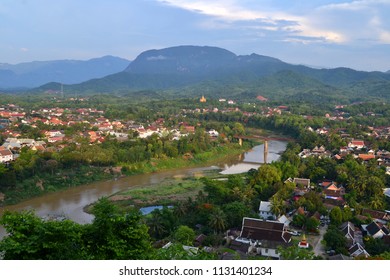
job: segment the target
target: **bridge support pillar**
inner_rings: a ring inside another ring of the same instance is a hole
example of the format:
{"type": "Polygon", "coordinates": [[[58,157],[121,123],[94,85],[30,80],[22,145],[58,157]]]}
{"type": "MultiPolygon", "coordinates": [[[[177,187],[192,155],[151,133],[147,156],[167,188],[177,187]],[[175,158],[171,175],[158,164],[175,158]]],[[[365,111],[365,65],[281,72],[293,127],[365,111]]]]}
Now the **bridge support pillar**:
{"type": "Polygon", "coordinates": [[[265,165],[267,163],[268,151],[268,142],[266,139],[264,142],[264,161],[265,165]]]}

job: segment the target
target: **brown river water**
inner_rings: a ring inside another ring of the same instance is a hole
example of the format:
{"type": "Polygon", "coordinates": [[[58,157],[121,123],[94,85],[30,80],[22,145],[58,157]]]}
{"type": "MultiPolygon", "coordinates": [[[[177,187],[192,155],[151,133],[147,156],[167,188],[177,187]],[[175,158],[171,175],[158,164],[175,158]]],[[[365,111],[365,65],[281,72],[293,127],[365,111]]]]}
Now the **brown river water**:
{"type": "MultiPolygon", "coordinates": [[[[157,184],[164,179],[176,176],[189,176],[198,175],[203,171],[213,169],[220,169],[222,174],[233,174],[245,172],[252,168],[257,168],[264,162],[263,155],[263,145],[258,145],[251,150],[217,165],[194,168],[186,168],[159,172],[132,176],[106,181],[93,183],[76,187],[30,199],[14,205],[4,207],[0,207],[0,215],[6,210],[14,211],[33,210],[39,216],[44,217],[63,216],[81,224],[89,223],[93,220],[93,216],[83,211],[84,207],[95,202],[100,198],[104,196],[108,196],[120,191],[136,186],[157,184]]],[[[282,141],[269,141],[269,145],[268,162],[278,160],[280,155],[286,148],[288,142],[282,141]]],[[[5,234],[5,229],[0,226],[0,240],[5,234]]]]}

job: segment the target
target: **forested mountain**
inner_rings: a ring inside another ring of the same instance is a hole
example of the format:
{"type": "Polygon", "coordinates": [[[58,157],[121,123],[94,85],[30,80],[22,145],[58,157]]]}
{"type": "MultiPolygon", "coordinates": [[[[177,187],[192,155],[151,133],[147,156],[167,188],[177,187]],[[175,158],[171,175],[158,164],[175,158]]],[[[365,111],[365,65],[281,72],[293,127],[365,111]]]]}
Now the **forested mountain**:
{"type": "Polygon", "coordinates": [[[127,67],[130,61],[121,58],[110,56],[103,56],[105,57],[91,59],[86,61],[76,60],[39,61],[22,63],[13,65],[11,64],[0,64],[0,88],[4,89],[11,88],[30,88],[39,86],[51,82],[70,84],[80,83],[95,78],[101,78],[108,75],[122,71],[127,67]]]}
{"type": "MultiPolygon", "coordinates": [[[[344,98],[357,101],[363,98],[386,99],[390,98],[390,74],[382,72],[370,72],[358,71],[347,68],[325,69],[316,69],[301,65],[288,64],[278,59],[257,54],[245,55],[237,55],[227,50],[215,47],[179,46],[157,50],[149,50],[142,53],[123,71],[100,79],[95,79],[79,84],[66,87],[72,92],[89,93],[109,92],[126,93],[130,91],[151,90],[169,90],[169,93],[175,92],[181,95],[186,95],[201,91],[214,96],[236,96],[245,92],[254,95],[260,94],[272,99],[284,98],[298,95],[304,99],[308,97],[317,99],[322,98],[326,100],[344,98]]],[[[40,90],[48,89],[48,84],[40,90]]]]}

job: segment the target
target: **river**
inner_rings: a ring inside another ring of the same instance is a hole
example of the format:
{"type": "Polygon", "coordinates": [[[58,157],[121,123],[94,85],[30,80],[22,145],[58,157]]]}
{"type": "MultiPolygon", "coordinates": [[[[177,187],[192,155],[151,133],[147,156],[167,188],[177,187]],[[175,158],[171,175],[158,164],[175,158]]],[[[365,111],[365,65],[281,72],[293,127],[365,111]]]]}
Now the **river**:
{"type": "MultiPolygon", "coordinates": [[[[64,216],[80,224],[91,223],[93,216],[83,211],[84,207],[96,201],[103,196],[107,196],[130,187],[135,186],[156,184],[166,178],[180,175],[188,176],[192,176],[206,170],[215,169],[222,169],[221,174],[233,174],[245,172],[252,168],[257,168],[264,162],[263,153],[264,145],[257,145],[249,151],[218,165],[195,168],[186,168],[146,174],[136,175],[113,180],[93,183],[76,187],[30,199],[14,205],[4,207],[0,207],[0,215],[6,210],[14,211],[29,210],[34,210],[36,214],[42,217],[60,216],[64,216]]],[[[268,162],[279,160],[280,155],[286,148],[288,142],[280,141],[269,141],[269,145],[268,162]]],[[[4,236],[5,232],[4,228],[0,228],[0,239],[4,236]]]]}

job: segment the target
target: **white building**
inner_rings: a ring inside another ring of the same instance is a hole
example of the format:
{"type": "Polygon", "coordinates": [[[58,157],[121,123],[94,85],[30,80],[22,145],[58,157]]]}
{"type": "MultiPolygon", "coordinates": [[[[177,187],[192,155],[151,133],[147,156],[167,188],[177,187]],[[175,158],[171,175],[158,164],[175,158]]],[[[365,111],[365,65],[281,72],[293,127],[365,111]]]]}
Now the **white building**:
{"type": "Polygon", "coordinates": [[[276,219],[276,215],[273,214],[271,210],[271,202],[267,201],[261,201],[259,207],[259,213],[260,217],[261,217],[266,220],[274,220],[276,219]]]}

